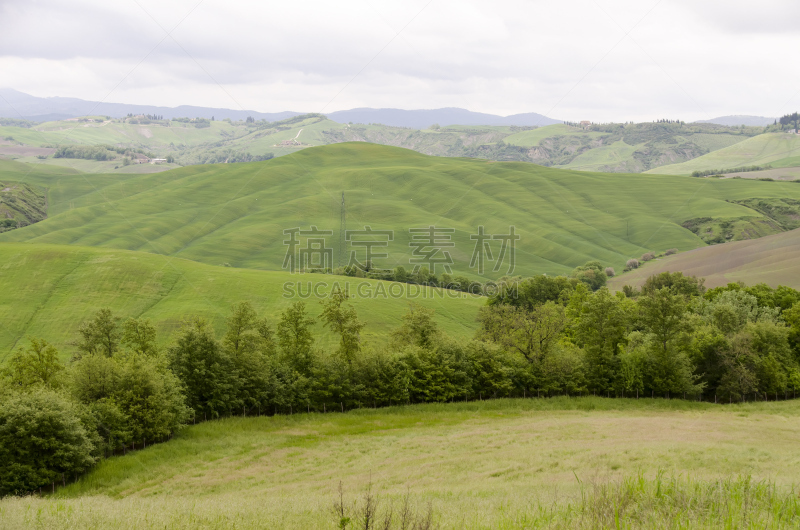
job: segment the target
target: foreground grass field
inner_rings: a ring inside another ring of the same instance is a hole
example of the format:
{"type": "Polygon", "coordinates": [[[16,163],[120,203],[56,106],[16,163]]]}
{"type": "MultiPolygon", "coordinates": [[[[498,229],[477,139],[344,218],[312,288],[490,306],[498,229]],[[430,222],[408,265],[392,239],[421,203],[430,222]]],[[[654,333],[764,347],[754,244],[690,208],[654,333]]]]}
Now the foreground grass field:
{"type": "Polygon", "coordinates": [[[609,289],[620,290],[625,285],[641,286],[649,276],[667,271],[676,272],[705,278],[706,287],[715,287],[738,281],[751,285],[763,282],[773,287],[784,285],[800,290],[800,228],[792,231],[777,234],[749,241],[738,241],[706,247],[649,262],[637,269],[613,278],[609,282],[609,289]]]}
{"type": "Polygon", "coordinates": [[[348,507],[360,500],[369,485],[385,509],[392,501],[397,508],[407,491],[416,510],[424,510],[430,502],[435,521],[444,528],[601,527],[671,528],[716,527],[784,528],[797,525],[800,509],[792,487],[800,473],[795,441],[800,437],[800,401],[719,405],[678,400],[627,400],[564,397],[551,399],[504,400],[359,410],[343,413],[224,419],[187,428],[169,442],[105,461],[78,482],[58,490],[54,497],[0,500],[0,516],[9,527],[154,528],[335,528],[337,521],[332,512],[337,486],[342,482],[348,507]]]}
{"type": "MultiPolygon", "coordinates": [[[[190,261],[146,253],[73,246],[0,243],[0,342],[0,365],[13,347],[23,344],[26,337],[44,338],[57,346],[65,359],[71,351],[67,343],[75,339],[79,324],[94,315],[99,308],[108,307],[121,316],[150,318],[158,328],[160,341],[165,344],[187,316],[201,316],[211,321],[220,334],[223,330],[231,305],[241,301],[250,301],[259,313],[277,320],[278,314],[293,301],[309,294],[309,284],[323,295],[329,293],[336,281],[343,287],[348,279],[354,306],[367,324],[364,333],[367,341],[384,341],[391,330],[399,325],[410,301],[435,309],[440,326],[448,333],[471,336],[477,325],[475,318],[479,307],[485,303],[483,298],[450,291],[336,276],[309,274],[301,275],[210,266],[190,261]],[[301,289],[294,289],[294,297],[284,298],[283,282],[302,282],[301,289]]],[[[321,309],[316,296],[305,297],[311,316],[317,316],[321,309]]],[[[313,331],[323,342],[330,338],[320,324],[313,331]]]]}
{"type": "MultiPolygon", "coordinates": [[[[759,212],[728,201],[752,198],[800,198],[800,185],[729,179],[695,179],[684,177],[590,173],[546,168],[530,164],[430,157],[408,150],[358,142],[306,149],[289,156],[258,163],[193,166],[151,175],[31,175],[26,181],[48,188],[49,218],[45,221],[0,235],[0,241],[24,241],[52,244],[70,244],[145,251],[189,259],[215,265],[280,270],[286,253],[283,230],[295,227],[330,230],[333,255],[337,257],[342,191],[347,205],[347,229],[394,230],[395,238],[388,246],[389,259],[375,261],[379,267],[412,266],[409,229],[433,226],[452,229],[454,272],[480,278],[481,274],[469,266],[479,225],[490,234],[506,234],[512,224],[520,238],[516,246],[516,274],[563,274],[592,259],[621,270],[627,259],[672,248],[686,250],[705,245],[699,237],[680,225],[687,219],[706,217],[723,219],[762,218],[759,212]]],[[[496,278],[508,272],[508,260],[495,272],[491,262],[482,277],[496,278]]]]}

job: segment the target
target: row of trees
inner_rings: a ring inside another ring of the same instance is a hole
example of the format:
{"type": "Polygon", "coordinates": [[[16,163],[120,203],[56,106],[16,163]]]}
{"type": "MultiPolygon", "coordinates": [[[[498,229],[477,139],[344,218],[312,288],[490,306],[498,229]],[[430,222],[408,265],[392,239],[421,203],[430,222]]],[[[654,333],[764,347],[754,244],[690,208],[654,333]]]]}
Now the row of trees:
{"type": "Polygon", "coordinates": [[[728,173],[734,173],[758,171],[772,169],[771,165],[767,164],[762,166],[756,165],[738,167],[726,169],[717,169],[698,171],[693,171],[691,174],[692,177],[702,177],[714,175],[720,175],[728,173]]]}
{"type": "MultiPolygon", "coordinates": [[[[518,277],[501,279],[499,283],[495,282],[482,283],[460,275],[454,276],[448,273],[443,273],[439,277],[425,265],[415,270],[408,270],[402,266],[398,266],[393,269],[383,269],[377,268],[369,261],[363,264],[324,269],[312,269],[307,272],[330,274],[397,282],[415,285],[444,288],[479,295],[491,295],[495,293],[501,288],[512,288],[522,279],[518,277]]],[[[571,273],[572,283],[582,282],[592,289],[596,290],[606,285],[608,278],[615,275],[614,269],[610,267],[605,267],[598,261],[591,261],[583,265],[575,268],[571,273]]]]}
{"type": "Polygon", "coordinates": [[[361,338],[364,325],[344,293],[337,291],[321,301],[321,315],[312,319],[304,302],[293,303],[273,322],[259,316],[247,301],[233,306],[224,335],[218,338],[207,321],[190,318],[166,348],[159,347],[154,326],[146,319],[121,320],[106,308],[80,327],[71,361],[65,365],[54,347],[37,338],[15,353],[3,370],[3,389],[0,393],[0,462],[0,494],[16,494],[52,486],[86,470],[103,457],[166,439],[184,425],[224,416],[343,411],[351,408],[501,397],[576,395],[683,397],[727,402],[748,399],[786,399],[800,387],[800,292],[792,289],[735,284],[707,291],[697,278],[667,273],[649,278],[641,289],[612,294],[604,286],[595,291],[577,278],[536,276],[499,290],[478,313],[479,329],[475,337],[449,338],[438,327],[432,310],[412,304],[399,326],[382,344],[365,344],[361,338]],[[336,337],[336,346],[328,351],[318,348],[313,329],[317,321],[336,337]]]}

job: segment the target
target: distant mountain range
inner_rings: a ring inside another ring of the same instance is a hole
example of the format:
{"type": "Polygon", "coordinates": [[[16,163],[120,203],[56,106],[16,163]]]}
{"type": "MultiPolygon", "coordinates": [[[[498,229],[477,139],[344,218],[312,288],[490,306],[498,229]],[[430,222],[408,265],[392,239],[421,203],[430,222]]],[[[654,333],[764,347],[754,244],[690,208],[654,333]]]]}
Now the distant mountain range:
{"type": "MultiPolygon", "coordinates": [[[[75,98],[53,97],[41,98],[8,88],[0,90],[0,117],[12,118],[40,122],[90,115],[102,115],[114,117],[123,117],[129,114],[140,114],[161,115],[168,119],[180,117],[242,120],[249,116],[259,120],[276,121],[299,115],[304,113],[288,111],[273,113],[266,113],[249,110],[239,110],[191,106],[168,107],[87,101],[75,98]]],[[[536,113],[529,113],[504,116],[473,112],[458,108],[448,108],[424,110],[381,109],[360,108],[344,111],[338,111],[327,114],[330,119],[342,123],[379,123],[384,125],[422,129],[435,124],[444,125],[494,125],[543,126],[562,122],[536,113]]]]}
{"type": "MultiPolygon", "coordinates": [[[[123,117],[129,114],[142,114],[161,115],[168,119],[180,117],[242,120],[250,116],[258,120],[276,121],[286,119],[304,113],[290,111],[267,113],[250,110],[240,110],[182,105],[177,107],[169,107],[88,101],[76,98],[54,97],[37,97],[13,89],[3,88],[0,92],[0,117],[22,119],[38,122],[50,121],[89,115],[104,115],[114,117],[123,117]]],[[[442,126],[453,125],[496,126],[508,125],[523,126],[544,126],[563,122],[537,113],[524,113],[504,116],[475,112],[459,108],[448,108],[409,110],[386,108],[358,108],[328,113],[328,118],[339,123],[379,124],[417,129],[423,129],[435,124],[442,126]]],[[[695,123],[710,123],[729,126],[760,126],[771,125],[777,118],[745,115],[731,115],[705,120],[699,120],[695,123]]]]}
{"type": "Polygon", "coordinates": [[[331,120],[341,123],[347,123],[351,122],[363,124],[374,123],[392,126],[423,129],[435,124],[442,126],[453,125],[492,125],[541,126],[562,123],[562,120],[555,120],[537,113],[527,113],[503,116],[474,112],[459,108],[447,108],[423,110],[414,110],[358,108],[349,110],[332,112],[327,115],[331,120]]]}
{"type": "Polygon", "coordinates": [[[90,115],[101,115],[115,117],[123,117],[129,114],[139,114],[162,115],[168,119],[179,117],[224,119],[243,120],[250,116],[259,120],[276,121],[302,114],[298,112],[263,113],[250,110],[238,110],[191,106],[168,107],[87,101],[75,98],[53,97],[41,98],[11,89],[0,89],[0,117],[14,118],[40,122],[90,115]]]}
{"type": "Polygon", "coordinates": [[[777,118],[772,117],[768,117],[744,115],[730,115],[710,119],[708,120],[698,120],[694,123],[708,123],[729,126],[738,126],[742,125],[749,126],[763,126],[772,125],[777,118]]]}

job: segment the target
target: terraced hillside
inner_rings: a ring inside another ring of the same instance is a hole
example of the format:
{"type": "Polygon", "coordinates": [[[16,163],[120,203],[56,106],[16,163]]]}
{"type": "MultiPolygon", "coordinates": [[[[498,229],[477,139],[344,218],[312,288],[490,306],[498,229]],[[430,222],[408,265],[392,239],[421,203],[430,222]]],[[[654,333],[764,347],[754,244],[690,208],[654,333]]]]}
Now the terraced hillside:
{"type": "MultiPolygon", "coordinates": [[[[72,350],[67,343],[75,339],[77,327],[102,307],[108,307],[121,316],[150,318],[158,327],[160,341],[165,344],[184,318],[199,316],[209,319],[219,332],[223,329],[231,304],[249,300],[261,314],[277,319],[277,314],[292,301],[306,299],[311,315],[318,315],[321,309],[310,290],[325,296],[337,281],[343,289],[348,284],[354,306],[367,324],[364,333],[368,341],[385,341],[389,331],[399,325],[410,301],[435,309],[438,321],[444,330],[455,335],[471,335],[476,326],[475,316],[484,299],[462,293],[396,285],[389,294],[386,282],[310,274],[301,275],[210,266],[186,260],[144,253],[72,246],[1,243],[0,248],[0,343],[0,366],[7,354],[26,337],[40,337],[54,343],[66,358],[72,350]],[[284,282],[295,285],[284,298],[284,282]]],[[[325,340],[329,337],[319,324],[313,332],[325,340]]]]}
{"type": "MultiPolygon", "coordinates": [[[[194,166],[151,175],[64,175],[56,178],[33,174],[28,182],[48,188],[49,219],[0,235],[0,241],[67,244],[147,251],[211,264],[280,271],[287,253],[285,230],[295,228],[329,230],[326,241],[335,267],[339,260],[341,203],[344,191],[347,229],[394,230],[394,240],[387,243],[389,258],[373,260],[379,268],[412,267],[425,250],[411,245],[409,229],[433,226],[454,230],[436,240],[451,256],[454,273],[495,279],[509,272],[510,254],[495,272],[500,242],[495,240],[493,258],[482,274],[470,265],[480,225],[489,234],[504,235],[514,225],[517,234],[515,274],[566,273],[592,259],[621,269],[626,260],[648,251],[704,247],[704,239],[681,225],[689,219],[706,218],[756,223],[766,219],[757,210],[732,202],[756,197],[800,199],[800,186],[770,182],[576,172],[520,163],[500,163],[483,160],[428,157],[408,150],[363,143],[347,143],[307,149],[292,155],[258,163],[194,166]]],[[[346,243],[344,251],[360,250],[346,243]]]]}

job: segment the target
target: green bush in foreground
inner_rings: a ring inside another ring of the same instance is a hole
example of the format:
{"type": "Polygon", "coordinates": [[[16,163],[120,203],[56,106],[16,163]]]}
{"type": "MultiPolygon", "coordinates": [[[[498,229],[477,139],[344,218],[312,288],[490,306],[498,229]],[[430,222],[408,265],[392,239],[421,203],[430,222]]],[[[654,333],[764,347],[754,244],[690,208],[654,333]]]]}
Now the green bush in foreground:
{"type": "Polygon", "coordinates": [[[64,482],[67,476],[72,476],[84,471],[95,462],[91,438],[80,420],[78,408],[63,396],[46,389],[37,389],[31,392],[16,394],[3,402],[0,412],[0,495],[21,494],[59,482],[64,482]]]}

